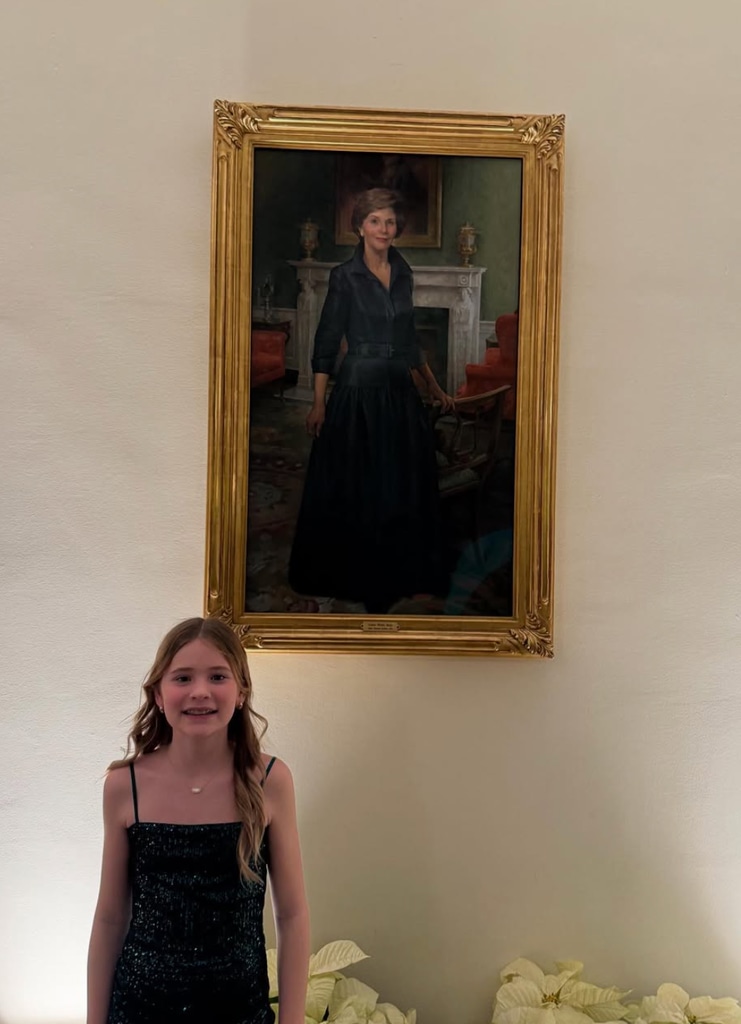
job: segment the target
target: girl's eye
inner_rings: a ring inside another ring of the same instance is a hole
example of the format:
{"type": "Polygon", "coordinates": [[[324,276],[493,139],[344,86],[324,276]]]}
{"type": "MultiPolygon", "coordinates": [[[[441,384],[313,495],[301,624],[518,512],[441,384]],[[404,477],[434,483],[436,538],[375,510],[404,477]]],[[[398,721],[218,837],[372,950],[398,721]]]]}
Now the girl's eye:
{"type": "Polygon", "coordinates": [[[211,676],[213,681],[218,682],[224,681],[227,678],[225,674],[221,673],[216,673],[211,676]]]}
{"type": "Polygon", "coordinates": [[[174,681],[178,683],[187,683],[189,680],[189,676],[185,675],[178,675],[174,677],[174,681]]]}

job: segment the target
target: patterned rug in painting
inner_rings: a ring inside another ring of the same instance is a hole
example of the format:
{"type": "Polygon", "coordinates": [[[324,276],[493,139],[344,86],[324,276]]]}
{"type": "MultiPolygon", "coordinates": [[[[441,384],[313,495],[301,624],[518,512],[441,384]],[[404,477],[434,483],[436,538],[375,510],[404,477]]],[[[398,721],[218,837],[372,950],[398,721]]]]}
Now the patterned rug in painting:
{"type": "MultiPolygon", "coordinates": [[[[288,584],[288,565],[311,444],[304,425],[308,407],[304,402],[283,401],[268,388],[251,392],[246,609],[254,613],[301,613],[368,614],[364,605],[319,595],[312,597],[297,594],[288,584]]],[[[441,420],[436,432],[439,440],[438,463],[441,469],[441,494],[446,544],[447,582],[443,593],[410,596],[387,609],[390,615],[460,615],[509,616],[512,612],[512,567],[514,468],[514,431],[505,422],[497,446],[496,459],[485,480],[475,491],[464,486],[467,469],[445,474],[445,424],[441,420]]]]}

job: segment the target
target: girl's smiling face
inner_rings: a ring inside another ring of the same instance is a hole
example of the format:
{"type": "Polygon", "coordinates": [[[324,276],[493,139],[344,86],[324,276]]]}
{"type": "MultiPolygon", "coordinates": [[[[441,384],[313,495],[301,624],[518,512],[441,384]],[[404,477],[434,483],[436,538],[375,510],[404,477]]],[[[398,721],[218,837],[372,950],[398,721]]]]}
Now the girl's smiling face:
{"type": "Polygon", "coordinates": [[[164,673],[157,692],[157,701],[173,731],[180,731],[192,735],[210,735],[221,729],[226,729],[240,701],[238,682],[227,658],[216,647],[201,639],[196,639],[185,645],[179,650],[164,673]]]}

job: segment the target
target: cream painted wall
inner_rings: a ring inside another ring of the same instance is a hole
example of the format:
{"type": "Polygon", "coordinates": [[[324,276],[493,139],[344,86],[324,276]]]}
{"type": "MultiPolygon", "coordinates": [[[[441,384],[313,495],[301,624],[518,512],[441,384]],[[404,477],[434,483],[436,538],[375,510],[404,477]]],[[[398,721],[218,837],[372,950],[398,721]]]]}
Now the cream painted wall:
{"type": "Polygon", "coordinates": [[[352,936],[374,957],[360,973],[392,1002],[417,1007],[425,1024],[487,1022],[499,967],[516,955],[585,959],[590,978],[645,990],[670,977],[695,991],[741,996],[741,849],[738,648],[741,637],[738,510],[741,503],[738,323],[741,9],[735,0],[648,2],[644,0],[473,0],[444,14],[426,0],[267,2],[5,0],[0,28],[2,252],[0,330],[2,529],[0,869],[0,1021],[9,1024],[82,1021],[85,948],[97,886],[101,773],[120,745],[154,646],[170,623],[201,608],[205,471],[211,103],[215,97],[271,102],[567,113],[568,140],[557,538],[557,658],[551,663],[344,657],[253,657],[258,703],[271,721],[271,746],[294,767],[316,943],[352,936]]]}

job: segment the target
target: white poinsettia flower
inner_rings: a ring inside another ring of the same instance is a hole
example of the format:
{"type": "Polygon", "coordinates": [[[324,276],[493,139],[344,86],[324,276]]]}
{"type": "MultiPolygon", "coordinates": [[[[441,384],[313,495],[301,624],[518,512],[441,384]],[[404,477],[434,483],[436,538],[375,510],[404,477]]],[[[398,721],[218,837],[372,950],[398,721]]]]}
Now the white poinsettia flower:
{"type": "Polygon", "coordinates": [[[369,957],[352,940],[338,940],[327,944],[315,953],[311,955],[309,963],[309,976],[340,972],[349,966],[369,957]]]}
{"type": "MultiPolygon", "coordinates": [[[[539,987],[543,985],[546,975],[538,965],[526,958],[521,957],[516,959],[503,968],[500,973],[500,977],[503,982],[509,982],[517,978],[522,978],[535,982],[539,987]]],[[[559,975],[563,974],[564,978],[578,977],[584,965],[577,961],[569,961],[556,964],[559,975]]]]}
{"type": "Polygon", "coordinates": [[[333,992],[338,980],[333,974],[311,977],[308,979],[305,1006],[305,1017],[307,1021],[323,1022],[333,992]]]}
{"type": "Polygon", "coordinates": [[[678,985],[667,983],[660,985],[655,997],[646,997],[643,1002],[641,1015],[648,1024],[741,1024],[741,1008],[737,1000],[733,998],[716,999],[706,996],[691,998],[687,992],[678,985]]]}
{"type": "Polygon", "coordinates": [[[329,1024],[366,1024],[376,1009],[378,993],[368,986],[354,978],[342,978],[337,981],[330,998],[328,1008],[328,1018],[329,1024]]]}
{"type": "Polygon", "coordinates": [[[360,1016],[355,1008],[351,1006],[347,1006],[335,1014],[328,1017],[326,1023],[337,1024],[367,1024],[366,1018],[360,1016]]]}
{"type": "Polygon", "coordinates": [[[624,993],[615,988],[601,988],[579,980],[583,965],[575,960],[556,963],[557,974],[546,975],[535,963],[524,958],[519,958],[506,966],[501,973],[503,984],[497,993],[494,1007],[493,1024],[590,1024],[594,1022],[601,1024],[621,1020],[628,1010],[620,1001],[624,993]]]}
{"type": "Polygon", "coordinates": [[[653,1020],[657,998],[655,995],[643,997],[640,1004],[639,1003],[635,1024],[648,1024],[649,1020],[653,1020]]]}
{"type": "Polygon", "coordinates": [[[369,1018],[369,1024],[416,1024],[416,1010],[410,1010],[405,1014],[392,1004],[388,1003],[379,1003],[369,1018]]]}
{"type": "MultiPolygon", "coordinates": [[[[368,957],[352,940],[338,940],[325,945],[310,957],[305,1010],[306,1024],[318,1024],[325,1019],[333,993],[338,982],[345,979],[341,972],[345,968],[368,957]]],[[[330,1012],[329,1019],[334,1024],[365,1024],[366,1017],[361,1020],[351,1005],[336,1007],[330,1012]]],[[[278,996],[277,950],[273,948],[266,951],[269,986],[269,997],[274,1001],[278,996]]],[[[273,1008],[277,1018],[280,1005],[273,1001],[273,1008]]]]}
{"type": "Polygon", "coordinates": [[[628,993],[613,986],[604,988],[575,979],[564,986],[564,996],[573,1005],[577,1006],[589,1017],[598,1024],[625,1019],[627,1008],[622,1001],[628,993]]]}
{"type": "Polygon", "coordinates": [[[277,951],[274,947],[266,951],[267,966],[269,985],[269,997],[274,999],[278,994],[277,967],[277,951]]]}

